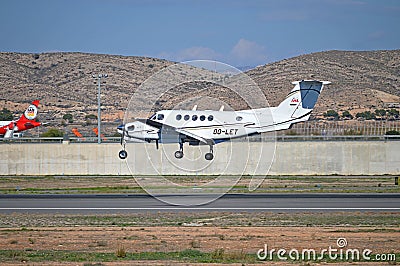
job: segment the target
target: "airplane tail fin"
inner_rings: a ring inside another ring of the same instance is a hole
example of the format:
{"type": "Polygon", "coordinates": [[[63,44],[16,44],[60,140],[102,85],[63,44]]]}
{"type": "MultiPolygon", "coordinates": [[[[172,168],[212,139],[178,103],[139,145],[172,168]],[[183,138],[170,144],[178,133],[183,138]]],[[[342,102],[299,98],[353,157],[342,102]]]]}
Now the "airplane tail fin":
{"type": "Polygon", "coordinates": [[[14,134],[14,133],[23,131],[31,128],[36,127],[41,125],[41,123],[35,120],[37,116],[38,112],[39,100],[36,100],[32,102],[32,103],[25,111],[20,117],[17,121],[12,121],[7,125],[2,127],[3,130],[7,130],[6,131],[4,135],[4,138],[12,138],[14,134]]]}
{"type": "Polygon", "coordinates": [[[36,119],[38,112],[39,100],[34,100],[28,107],[22,115],[18,121],[31,121],[36,119]]]}
{"type": "Polygon", "coordinates": [[[280,103],[279,106],[274,109],[273,114],[276,127],[276,130],[285,129],[289,128],[292,124],[308,120],[322,90],[324,85],[331,84],[327,81],[307,80],[300,81],[292,82],[295,86],[285,99],[285,100],[280,103]]]}

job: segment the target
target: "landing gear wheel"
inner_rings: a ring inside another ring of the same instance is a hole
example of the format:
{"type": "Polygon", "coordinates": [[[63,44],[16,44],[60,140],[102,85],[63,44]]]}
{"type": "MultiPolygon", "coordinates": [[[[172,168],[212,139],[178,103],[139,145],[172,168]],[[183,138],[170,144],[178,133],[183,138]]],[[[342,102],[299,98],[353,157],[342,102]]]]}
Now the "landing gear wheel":
{"type": "Polygon", "coordinates": [[[123,160],[127,158],[128,155],[126,151],[125,150],[121,150],[119,153],[119,158],[123,160]]]}
{"type": "Polygon", "coordinates": [[[206,153],[205,155],[205,159],[208,160],[213,160],[214,156],[213,153],[206,153]]]}
{"type": "Polygon", "coordinates": [[[175,155],[175,158],[179,159],[183,158],[183,154],[184,156],[183,151],[176,151],[174,155],[175,155]]]}

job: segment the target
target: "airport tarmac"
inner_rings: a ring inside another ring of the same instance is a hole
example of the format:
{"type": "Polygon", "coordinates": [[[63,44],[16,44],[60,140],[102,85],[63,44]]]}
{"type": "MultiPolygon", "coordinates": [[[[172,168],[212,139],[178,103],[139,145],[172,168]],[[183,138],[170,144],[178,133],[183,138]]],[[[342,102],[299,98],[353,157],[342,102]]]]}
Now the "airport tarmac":
{"type": "Polygon", "coordinates": [[[313,211],[318,212],[341,211],[370,211],[374,212],[387,211],[400,211],[400,194],[394,193],[348,193],[344,194],[336,193],[328,193],[322,194],[316,193],[308,194],[304,193],[298,194],[265,194],[255,193],[253,194],[227,194],[218,199],[208,203],[197,206],[189,205],[193,202],[198,202],[199,198],[213,198],[208,195],[160,195],[155,197],[145,194],[117,195],[104,194],[98,195],[62,195],[58,194],[36,195],[0,195],[0,213],[74,213],[78,214],[91,213],[102,213],[106,214],[155,212],[166,211],[170,212],[193,211],[199,212],[220,211],[239,212],[276,211],[280,212],[313,211]],[[167,203],[178,198],[187,205],[175,206],[167,203]]]}

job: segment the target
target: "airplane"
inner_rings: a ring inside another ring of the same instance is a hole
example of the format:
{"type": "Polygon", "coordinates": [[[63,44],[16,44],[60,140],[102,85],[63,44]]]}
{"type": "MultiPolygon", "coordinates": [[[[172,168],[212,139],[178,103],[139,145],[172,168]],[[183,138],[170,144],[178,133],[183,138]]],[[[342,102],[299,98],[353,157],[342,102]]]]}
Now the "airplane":
{"type": "Polygon", "coordinates": [[[288,129],[294,124],[308,120],[320,94],[324,86],[332,83],[328,81],[308,80],[302,80],[293,82],[294,87],[284,100],[278,106],[264,108],[235,111],[223,111],[223,105],[219,111],[205,110],[206,111],[198,110],[196,105],[192,110],[162,110],[157,112],[147,119],[135,119],[135,121],[124,124],[117,127],[117,131],[121,134],[121,145],[123,148],[119,153],[119,158],[123,160],[127,158],[128,154],[125,148],[127,141],[151,142],[155,141],[157,150],[159,143],[179,143],[179,150],[174,153],[175,158],[180,159],[184,156],[183,144],[186,142],[190,145],[209,145],[210,151],[204,155],[206,160],[213,160],[214,156],[213,151],[213,145],[236,138],[244,137],[274,131],[288,129]]]}
{"type": "Polygon", "coordinates": [[[35,120],[37,116],[38,112],[39,100],[35,100],[28,107],[25,111],[17,121],[0,121],[0,135],[5,139],[14,138],[12,137],[20,136],[21,132],[42,125],[42,123],[35,120]]]}

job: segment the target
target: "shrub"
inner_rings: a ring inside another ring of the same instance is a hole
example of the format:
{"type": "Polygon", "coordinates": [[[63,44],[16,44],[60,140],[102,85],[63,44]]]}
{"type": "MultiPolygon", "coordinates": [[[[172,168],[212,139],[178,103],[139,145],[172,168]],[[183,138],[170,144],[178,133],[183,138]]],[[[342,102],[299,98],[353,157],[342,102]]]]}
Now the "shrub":
{"type": "Polygon", "coordinates": [[[382,109],[377,109],[376,108],[375,113],[377,116],[381,116],[381,117],[386,115],[386,110],[382,109]]]}
{"type": "Polygon", "coordinates": [[[395,116],[399,116],[399,111],[395,109],[389,109],[391,110],[387,110],[388,115],[395,116]]]}
{"type": "Polygon", "coordinates": [[[218,248],[220,249],[215,249],[211,254],[212,259],[215,260],[222,260],[224,259],[225,251],[223,248],[218,248]]]}
{"type": "Polygon", "coordinates": [[[85,119],[97,119],[97,116],[94,114],[89,114],[85,116],[85,119]]]}
{"type": "Polygon", "coordinates": [[[363,118],[367,120],[371,120],[376,118],[375,114],[374,114],[369,111],[364,111],[366,112],[357,113],[356,116],[358,118],[363,118]]]}
{"type": "Polygon", "coordinates": [[[350,112],[346,110],[346,111],[343,112],[342,115],[343,118],[353,119],[353,117],[350,112]]]}
{"type": "Polygon", "coordinates": [[[340,118],[339,117],[339,115],[336,111],[332,110],[328,110],[325,114],[324,112],[324,117],[332,117],[336,119],[340,118]]]}
{"type": "Polygon", "coordinates": [[[63,117],[64,120],[68,120],[69,123],[72,123],[73,122],[73,118],[72,114],[68,113],[69,114],[65,114],[63,117]]]}
{"type": "Polygon", "coordinates": [[[390,130],[386,132],[385,135],[400,135],[400,132],[395,130],[390,130]]]}
{"type": "Polygon", "coordinates": [[[3,108],[0,112],[0,121],[9,121],[13,120],[13,115],[10,110],[9,110],[5,108],[3,108]]]}
{"type": "Polygon", "coordinates": [[[194,241],[193,239],[190,243],[191,248],[200,248],[201,247],[200,242],[200,241],[194,239],[194,241]]]}
{"type": "Polygon", "coordinates": [[[63,137],[64,133],[60,130],[56,128],[50,128],[49,130],[41,135],[41,137],[63,137]]]}
{"type": "Polygon", "coordinates": [[[116,252],[116,256],[119,258],[123,258],[126,257],[126,252],[125,248],[121,245],[119,245],[116,252]]]}

